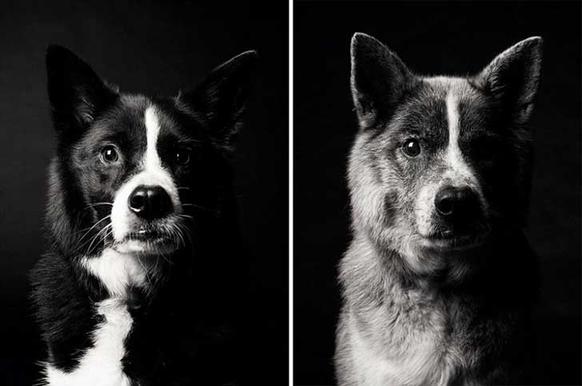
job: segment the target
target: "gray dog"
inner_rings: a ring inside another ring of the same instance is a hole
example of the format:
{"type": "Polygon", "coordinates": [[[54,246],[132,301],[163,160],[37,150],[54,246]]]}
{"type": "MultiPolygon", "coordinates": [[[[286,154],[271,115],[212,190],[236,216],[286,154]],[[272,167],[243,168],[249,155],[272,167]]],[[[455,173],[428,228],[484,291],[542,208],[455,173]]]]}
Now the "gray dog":
{"type": "Polygon", "coordinates": [[[531,335],[530,310],[537,286],[535,258],[523,234],[530,181],[531,136],[526,124],[531,114],[540,76],[542,40],[538,36],[523,40],[500,54],[477,75],[469,77],[423,77],[414,75],[394,53],[374,38],[358,33],[353,36],[351,48],[351,87],[360,127],[349,159],[349,184],[351,195],[353,240],[340,265],[343,306],[337,333],[336,370],[339,385],[468,385],[522,383],[527,382],[531,335]]]}

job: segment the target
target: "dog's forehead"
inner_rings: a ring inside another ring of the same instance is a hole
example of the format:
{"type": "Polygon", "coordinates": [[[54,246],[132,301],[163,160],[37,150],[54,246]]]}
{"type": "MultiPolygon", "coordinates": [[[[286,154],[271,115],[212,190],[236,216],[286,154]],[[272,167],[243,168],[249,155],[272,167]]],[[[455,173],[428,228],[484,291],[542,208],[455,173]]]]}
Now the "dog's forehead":
{"type": "Polygon", "coordinates": [[[423,78],[420,86],[416,88],[408,100],[397,113],[394,122],[406,129],[412,128],[418,131],[430,131],[432,135],[445,135],[449,128],[452,111],[456,116],[458,127],[462,133],[474,130],[488,121],[489,107],[486,97],[472,86],[466,78],[438,76],[423,78]]]}
{"type": "Polygon", "coordinates": [[[467,78],[434,77],[426,79],[440,100],[447,104],[449,110],[454,110],[457,115],[459,128],[462,133],[482,129],[486,129],[492,118],[492,107],[490,101],[484,93],[474,87],[467,78]]]}
{"type": "Polygon", "coordinates": [[[438,105],[457,109],[461,106],[469,105],[474,106],[484,103],[483,95],[471,85],[467,78],[439,76],[424,78],[424,86],[419,89],[420,100],[425,100],[438,105]]]}
{"type": "Polygon", "coordinates": [[[124,138],[135,143],[143,142],[145,139],[145,111],[151,103],[149,99],[143,96],[132,96],[124,95],[119,98],[118,103],[94,122],[88,135],[92,139],[96,140],[107,139],[117,139],[124,138]]]}
{"type": "Polygon", "coordinates": [[[186,112],[182,110],[171,100],[167,99],[153,101],[152,105],[157,121],[160,127],[160,138],[174,138],[178,140],[199,142],[205,138],[205,133],[202,122],[200,117],[191,111],[186,112]]]}
{"type": "Polygon", "coordinates": [[[170,100],[162,99],[153,99],[140,95],[122,95],[119,99],[118,103],[95,122],[86,137],[86,141],[90,142],[94,141],[122,139],[138,146],[144,144],[147,139],[147,126],[152,124],[151,118],[155,120],[159,137],[187,137],[195,134],[195,130],[191,129],[194,125],[184,119],[179,113],[170,100]],[[150,113],[150,122],[146,117],[148,109],[150,113]]]}

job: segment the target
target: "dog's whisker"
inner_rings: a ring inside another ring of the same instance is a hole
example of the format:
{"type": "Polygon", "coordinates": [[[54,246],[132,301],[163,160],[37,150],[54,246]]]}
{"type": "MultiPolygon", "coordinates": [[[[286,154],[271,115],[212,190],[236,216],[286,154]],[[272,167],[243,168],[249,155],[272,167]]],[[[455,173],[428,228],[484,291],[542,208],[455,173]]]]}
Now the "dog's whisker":
{"type": "Polygon", "coordinates": [[[89,233],[101,223],[111,217],[111,215],[107,215],[109,216],[106,216],[97,222],[92,226],[80,237],[78,242],[80,243],[81,242],[89,235],[89,233]]]}
{"type": "Polygon", "coordinates": [[[180,239],[180,242],[182,247],[186,246],[186,242],[184,238],[182,229],[180,226],[176,226],[175,231],[177,235],[180,239]]]}
{"type": "Polygon", "coordinates": [[[91,248],[96,239],[98,239],[100,235],[106,228],[102,228],[102,229],[85,242],[78,246],[77,250],[79,250],[83,249],[85,245],[89,245],[89,248],[86,248],[84,254],[87,255],[91,255],[91,248]]]}
{"type": "Polygon", "coordinates": [[[182,207],[192,207],[205,211],[212,212],[216,211],[216,209],[210,208],[205,207],[200,205],[189,202],[185,202],[187,203],[181,203],[182,207]]]}
{"type": "Polygon", "coordinates": [[[92,240],[93,240],[89,246],[87,250],[87,253],[91,254],[92,247],[95,241],[96,241],[103,238],[103,242],[104,240],[103,234],[104,235],[106,235],[108,233],[110,226],[106,226],[95,235],[92,240]]]}
{"type": "MultiPolygon", "coordinates": [[[[193,245],[193,241],[191,232],[190,231],[186,226],[185,224],[179,223],[176,225],[182,230],[183,236],[184,234],[190,243],[190,245],[193,245]]],[[[192,222],[194,222],[194,220],[192,217],[192,222]]]]}
{"type": "Polygon", "coordinates": [[[145,266],[140,255],[138,254],[137,256],[137,260],[144,272],[146,283],[148,284],[148,288],[152,287],[152,283],[151,270],[145,266]]]}
{"type": "Polygon", "coordinates": [[[88,208],[96,206],[106,205],[113,206],[113,203],[111,202],[98,202],[96,203],[92,203],[86,206],[88,207],[85,208],[88,208]]]}

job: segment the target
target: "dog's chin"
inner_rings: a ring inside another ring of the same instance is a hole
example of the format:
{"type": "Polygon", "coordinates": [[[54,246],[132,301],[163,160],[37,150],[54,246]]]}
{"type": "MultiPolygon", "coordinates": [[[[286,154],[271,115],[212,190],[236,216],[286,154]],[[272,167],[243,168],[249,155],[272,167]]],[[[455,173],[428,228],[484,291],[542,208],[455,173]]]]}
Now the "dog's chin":
{"type": "Polygon", "coordinates": [[[114,244],[114,249],[121,253],[133,253],[143,255],[166,255],[176,251],[180,246],[178,241],[172,236],[165,233],[151,232],[132,232],[123,238],[123,240],[114,244]]]}

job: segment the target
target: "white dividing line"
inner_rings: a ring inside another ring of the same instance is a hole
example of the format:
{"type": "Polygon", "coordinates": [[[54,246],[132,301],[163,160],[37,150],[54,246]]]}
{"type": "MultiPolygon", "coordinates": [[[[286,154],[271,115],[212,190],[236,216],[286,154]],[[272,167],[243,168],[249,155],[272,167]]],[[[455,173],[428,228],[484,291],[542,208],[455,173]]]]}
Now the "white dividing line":
{"type": "Polygon", "coordinates": [[[294,28],[293,0],[289,0],[289,32],[288,41],[289,59],[289,70],[288,99],[289,107],[288,111],[289,117],[289,124],[288,128],[289,136],[288,160],[289,166],[289,173],[288,180],[289,190],[288,194],[289,200],[289,210],[288,214],[289,220],[289,237],[288,241],[289,249],[289,255],[288,259],[289,267],[289,274],[288,278],[289,282],[288,310],[289,320],[289,340],[288,344],[289,350],[289,364],[288,368],[289,374],[289,386],[294,386],[294,381],[293,340],[294,335],[293,324],[293,281],[294,277],[293,270],[293,172],[294,168],[293,159],[293,133],[294,129],[293,102],[294,93],[293,86],[293,50],[293,32],[294,28]]]}

